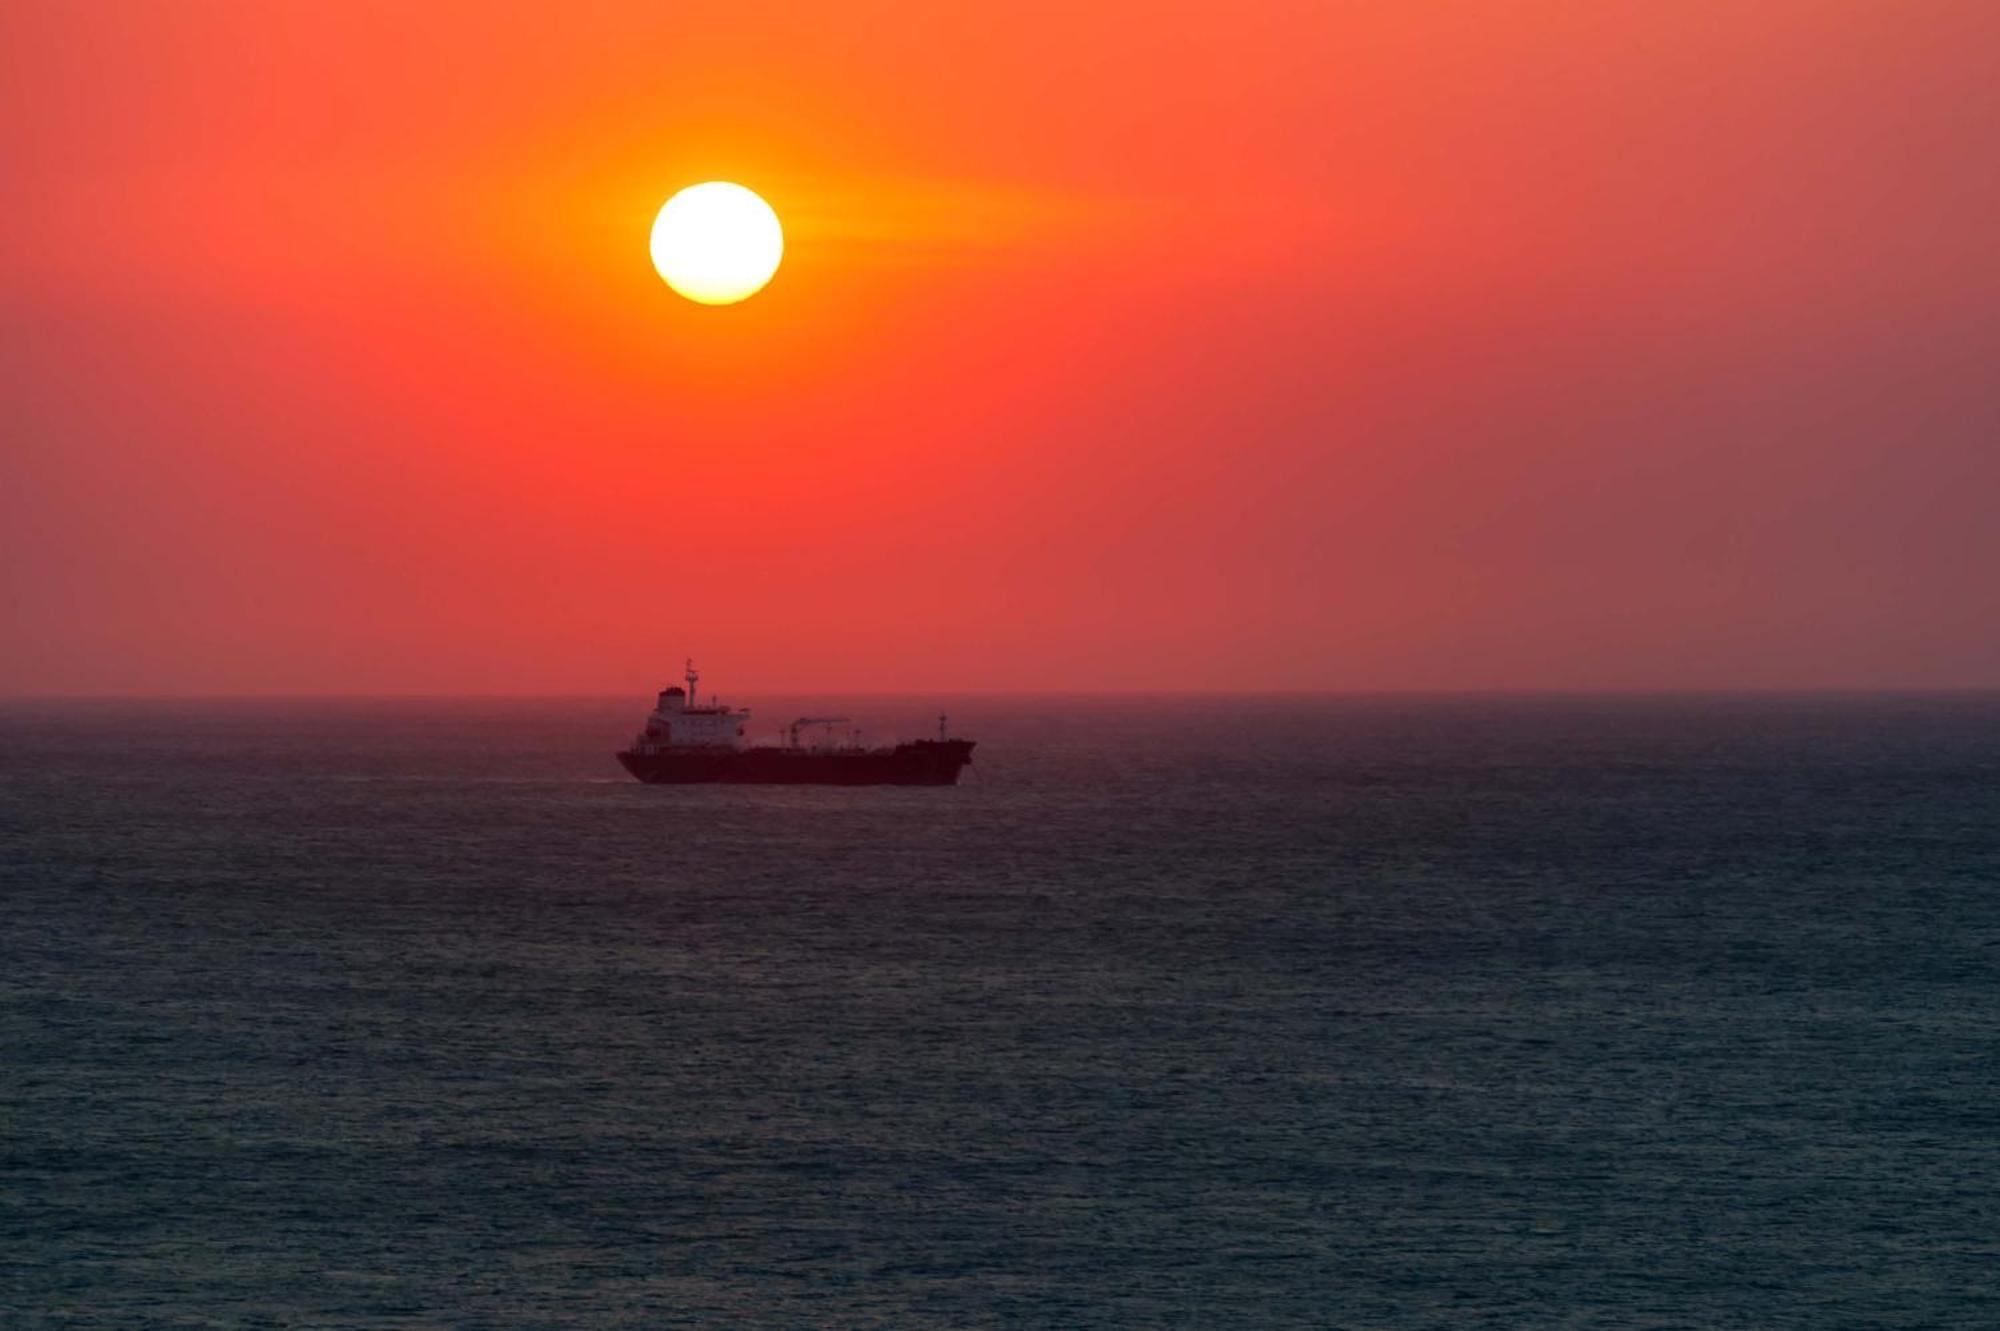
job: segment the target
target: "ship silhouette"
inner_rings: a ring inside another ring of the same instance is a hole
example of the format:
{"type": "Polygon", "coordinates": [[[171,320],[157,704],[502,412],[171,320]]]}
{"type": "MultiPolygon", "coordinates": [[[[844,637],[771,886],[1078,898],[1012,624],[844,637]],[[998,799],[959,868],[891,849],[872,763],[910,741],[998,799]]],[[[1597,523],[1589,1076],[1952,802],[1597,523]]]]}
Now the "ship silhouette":
{"type": "Polygon", "coordinates": [[[849,721],[841,716],[799,717],[786,728],[782,744],[750,745],[744,741],[750,709],[732,708],[712,699],[706,706],[697,701],[698,674],[691,659],[685,667],[685,688],[675,685],[659,692],[656,705],[630,746],[615,755],[627,771],[642,782],[657,784],[723,783],[880,785],[952,785],[970,762],[975,742],[949,738],[947,716],[938,716],[938,738],[877,747],[862,746],[856,731],[837,741],[833,728],[849,721]]]}

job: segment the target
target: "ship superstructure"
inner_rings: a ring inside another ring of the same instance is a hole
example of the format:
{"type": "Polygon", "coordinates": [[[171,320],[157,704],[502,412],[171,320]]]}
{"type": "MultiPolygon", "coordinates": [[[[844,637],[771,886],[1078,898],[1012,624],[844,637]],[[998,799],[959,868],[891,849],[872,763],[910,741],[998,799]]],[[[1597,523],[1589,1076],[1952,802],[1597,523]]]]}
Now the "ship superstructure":
{"type": "Polygon", "coordinates": [[[801,717],[789,724],[779,745],[749,745],[745,741],[751,710],[727,707],[717,699],[701,705],[697,695],[699,676],[691,660],[685,665],[685,686],[664,688],[630,747],[616,755],[623,766],[639,780],[650,783],[864,784],[953,785],[970,760],[974,742],[949,738],[947,717],[940,716],[938,738],[870,748],[861,743],[858,730],[836,739],[833,727],[848,723],[846,717],[801,717]]]}

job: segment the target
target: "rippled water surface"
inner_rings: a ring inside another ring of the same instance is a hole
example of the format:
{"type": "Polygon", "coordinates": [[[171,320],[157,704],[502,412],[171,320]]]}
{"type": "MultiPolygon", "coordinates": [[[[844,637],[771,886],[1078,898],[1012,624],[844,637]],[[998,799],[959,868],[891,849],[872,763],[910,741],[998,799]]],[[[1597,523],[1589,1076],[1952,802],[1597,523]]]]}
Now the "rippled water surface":
{"type": "MultiPolygon", "coordinates": [[[[1935,699],[948,699],[957,729],[982,743],[958,789],[648,788],[623,779],[611,758],[642,702],[0,703],[0,1323],[11,1325],[1252,1327],[1257,1326],[2000,1326],[2000,700],[1935,699]]],[[[835,704],[880,732],[922,733],[940,699],[751,700],[768,722],[835,704]]]]}

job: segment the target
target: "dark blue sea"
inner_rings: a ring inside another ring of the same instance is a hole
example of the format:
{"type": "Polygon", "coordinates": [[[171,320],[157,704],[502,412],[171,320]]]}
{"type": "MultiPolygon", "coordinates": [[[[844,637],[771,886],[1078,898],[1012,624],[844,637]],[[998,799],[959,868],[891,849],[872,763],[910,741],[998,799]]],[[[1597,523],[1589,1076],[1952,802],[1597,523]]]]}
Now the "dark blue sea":
{"type": "Polygon", "coordinates": [[[980,748],[964,785],[942,789],[641,787],[612,761],[649,700],[0,703],[0,1326],[13,1327],[2000,1327],[2000,696],[1933,697],[749,699],[767,724],[837,705],[879,735],[926,733],[941,706],[980,748]]]}

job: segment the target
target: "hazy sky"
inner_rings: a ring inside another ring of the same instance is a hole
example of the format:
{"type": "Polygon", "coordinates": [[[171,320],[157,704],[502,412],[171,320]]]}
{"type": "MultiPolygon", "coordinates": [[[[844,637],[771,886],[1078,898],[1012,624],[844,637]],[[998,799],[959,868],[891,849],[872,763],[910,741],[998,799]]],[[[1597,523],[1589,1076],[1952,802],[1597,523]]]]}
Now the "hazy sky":
{"type": "Polygon", "coordinates": [[[759,4],[452,4],[10,3],[0,14],[0,692],[621,692],[643,697],[692,653],[723,688],[1386,688],[2000,685],[2000,8],[1991,3],[1363,3],[759,4]],[[777,207],[789,248],[773,285],[740,307],[699,308],[665,289],[646,256],[651,215],[682,184],[740,180],[777,207]]]}

